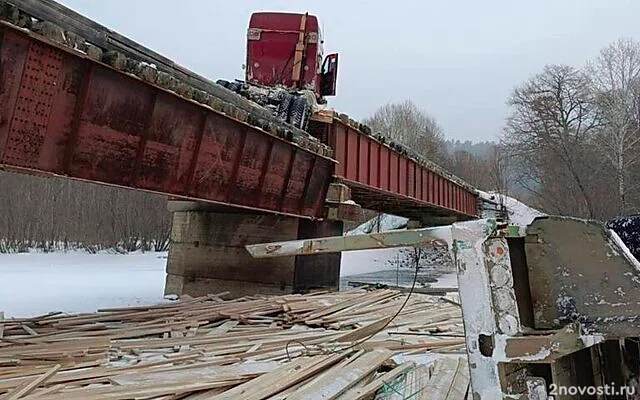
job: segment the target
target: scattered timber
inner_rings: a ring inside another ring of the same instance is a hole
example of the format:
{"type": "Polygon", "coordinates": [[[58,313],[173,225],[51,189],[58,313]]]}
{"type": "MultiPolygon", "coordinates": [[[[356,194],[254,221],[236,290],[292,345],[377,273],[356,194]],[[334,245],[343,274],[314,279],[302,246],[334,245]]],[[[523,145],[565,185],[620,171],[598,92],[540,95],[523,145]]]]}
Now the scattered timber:
{"type": "Polygon", "coordinates": [[[0,399],[53,400],[72,399],[172,399],[396,399],[401,392],[416,399],[465,399],[468,395],[469,373],[464,350],[463,329],[460,306],[436,296],[413,294],[394,320],[407,295],[396,290],[359,288],[341,292],[320,292],[303,295],[259,296],[227,300],[224,293],[196,298],[185,297],[179,301],[155,305],[101,310],[85,314],[52,313],[31,318],[0,320],[0,399]]]}
{"type": "MultiPolygon", "coordinates": [[[[454,292],[458,292],[458,287],[413,287],[413,293],[426,294],[438,296],[443,296],[449,293],[454,292]]],[[[372,286],[378,288],[383,288],[388,289],[397,290],[404,293],[412,291],[410,287],[374,283],[357,281],[348,281],[347,284],[352,287],[361,287],[372,286]]]]}

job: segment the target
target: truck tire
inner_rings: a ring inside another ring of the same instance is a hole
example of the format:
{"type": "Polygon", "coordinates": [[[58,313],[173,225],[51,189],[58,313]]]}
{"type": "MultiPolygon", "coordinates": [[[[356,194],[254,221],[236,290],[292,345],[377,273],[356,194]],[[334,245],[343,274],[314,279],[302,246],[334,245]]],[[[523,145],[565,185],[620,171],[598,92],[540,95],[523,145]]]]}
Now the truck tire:
{"type": "Polygon", "coordinates": [[[297,96],[293,102],[289,116],[289,121],[292,125],[301,129],[306,130],[310,116],[311,108],[308,102],[304,96],[297,96]]]}
{"type": "Polygon", "coordinates": [[[290,112],[292,105],[294,97],[286,92],[282,98],[278,106],[277,111],[277,118],[282,121],[286,123],[289,119],[290,112]]]}
{"type": "Polygon", "coordinates": [[[232,91],[239,94],[242,87],[242,86],[240,83],[236,82],[230,82],[227,88],[232,91]]]}

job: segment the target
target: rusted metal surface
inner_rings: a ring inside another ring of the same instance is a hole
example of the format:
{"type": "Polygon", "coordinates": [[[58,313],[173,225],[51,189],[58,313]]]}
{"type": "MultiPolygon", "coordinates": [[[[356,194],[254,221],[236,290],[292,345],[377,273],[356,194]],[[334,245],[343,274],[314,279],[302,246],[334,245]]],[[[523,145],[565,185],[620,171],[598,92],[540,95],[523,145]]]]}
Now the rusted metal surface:
{"type": "Polygon", "coordinates": [[[0,28],[0,166],[8,170],[69,176],[73,178],[163,193],[176,197],[196,199],[297,216],[321,218],[325,216],[324,200],[331,178],[333,160],[315,154],[259,129],[83,56],[48,42],[40,37],[1,23],[0,28]]]}
{"type": "Polygon", "coordinates": [[[351,187],[354,200],[366,208],[392,213],[412,218],[418,218],[425,215],[456,215],[460,221],[478,217],[478,194],[473,188],[431,163],[422,163],[408,155],[404,154],[345,123],[340,118],[333,118],[331,124],[315,121],[316,127],[312,127],[312,132],[334,149],[334,155],[338,162],[335,173],[338,179],[351,187]],[[326,124],[324,129],[317,124],[326,124]]]}
{"type": "Polygon", "coordinates": [[[609,231],[599,222],[562,217],[549,217],[535,220],[527,230],[526,251],[535,328],[540,329],[557,328],[574,321],[580,322],[588,329],[605,334],[624,336],[637,336],[640,332],[640,319],[637,314],[640,303],[640,272],[637,261],[628,257],[609,231]]]}

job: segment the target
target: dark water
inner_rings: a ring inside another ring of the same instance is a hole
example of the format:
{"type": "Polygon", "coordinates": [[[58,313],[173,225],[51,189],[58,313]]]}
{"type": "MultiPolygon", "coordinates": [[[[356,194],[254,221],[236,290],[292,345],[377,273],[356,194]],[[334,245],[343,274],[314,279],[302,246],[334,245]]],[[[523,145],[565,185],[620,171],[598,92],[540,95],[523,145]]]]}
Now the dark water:
{"type": "MultiPolygon", "coordinates": [[[[393,270],[385,270],[362,274],[353,275],[341,277],[340,284],[340,291],[348,288],[348,281],[364,282],[373,284],[377,283],[398,286],[406,286],[410,287],[412,285],[415,274],[414,270],[403,268],[405,269],[393,270]]],[[[434,283],[443,273],[438,271],[428,270],[422,270],[424,271],[419,271],[417,281],[416,287],[424,286],[422,284],[434,283]]]]}

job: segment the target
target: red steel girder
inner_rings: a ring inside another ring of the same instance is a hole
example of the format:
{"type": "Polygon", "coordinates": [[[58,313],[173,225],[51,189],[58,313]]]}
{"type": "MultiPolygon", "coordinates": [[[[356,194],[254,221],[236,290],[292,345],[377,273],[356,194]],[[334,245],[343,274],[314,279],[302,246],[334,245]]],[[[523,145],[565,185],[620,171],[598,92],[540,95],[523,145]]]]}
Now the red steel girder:
{"type": "Polygon", "coordinates": [[[476,191],[443,171],[424,165],[344,123],[340,119],[334,118],[332,123],[317,134],[332,147],[338,163],[335,170],[335,175],[338,180],[351,187],[353,200],[364,207],[375,210],[413,218],[417,218],[421,215],[454,216],[461,220],[478,218],[478,195],[476,191]]]}
{"type": "Polygon", "coordinates": [[[98,62],[32,34],[0,23],[0,167],[13,171],[62,176],[166,194],[172,196],[228,204],[234,206],[304,217],[322,218],[325,212],[324,203],[335,161],[311,152],[262,130],[98,62]]]}

